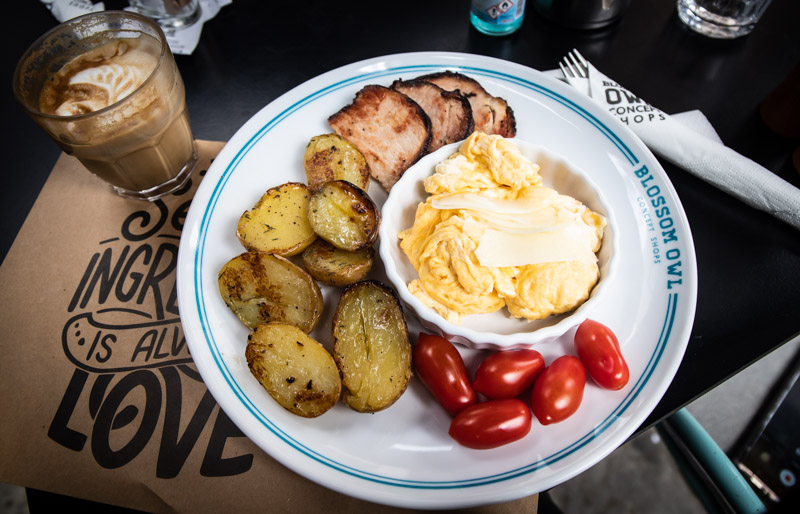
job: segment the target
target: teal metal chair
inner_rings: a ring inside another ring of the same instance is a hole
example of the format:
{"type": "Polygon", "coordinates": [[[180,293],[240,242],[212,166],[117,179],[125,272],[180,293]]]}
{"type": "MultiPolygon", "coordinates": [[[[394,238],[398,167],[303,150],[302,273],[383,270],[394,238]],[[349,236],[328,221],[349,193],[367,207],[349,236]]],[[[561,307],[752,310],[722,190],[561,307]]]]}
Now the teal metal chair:
{"type": "Polygon", "coordinates": [[[656,425],[657,430],[685,479],[709,513],[727,513],[748,514],[767,513],[768,509],[735,465],[702,426],[684,407],[656,425]]]}

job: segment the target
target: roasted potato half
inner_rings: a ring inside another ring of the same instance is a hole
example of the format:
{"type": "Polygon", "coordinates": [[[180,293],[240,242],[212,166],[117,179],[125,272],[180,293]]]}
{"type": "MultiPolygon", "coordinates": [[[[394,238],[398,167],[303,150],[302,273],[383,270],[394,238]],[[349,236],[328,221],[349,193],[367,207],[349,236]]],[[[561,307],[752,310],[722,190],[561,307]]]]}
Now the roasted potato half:
{"type": "Polygon", "coordinates": [[[375,412],[389,407],[403,394],[412,375],[411,366],[412,352],[405,318],[399,302],[393,290],[376,281],[362,281],[347,287],[340,300],[333,321],[334,358],[339,369],[343,385],[343,401],[354,410],[361,412],[375,412]]]}
{"type": "Polygon", "coordinates": [[[348,141],[337,134],[332,133],[313,137],[307,145],[304,156],[304,164],[308,185],[312,192],[316,192],[327,182],[333,180],[345,180],[366,191],[369,185],[370,173],[368,164],[362,153],[348,141]]]}
{"type": "Polygon", "coordinates": [[[245,325],[252,329],[263,323],[275,321],[293,324],[306,333],[311,332],[320,319],[323,307],[323,298],[319,287],[313,278],[304,270],[285,258],[263,252],[246,252],[230,260],[223,266],[218,275],[219,289],[223,299],[228,306],[245,325]]]}
{"type": "Polygon", "coordinates": [[[340,180],[326,182],[320,190],[313,194],[309,202],[308,219],[315,233],[336,247],[348,251],[355,251],[371,246],[376,240],[380,223],[380,211],[366,192],[349,182],[340,180]]]}
{"type": "Polygon", "coordinates": [[[374,248],[368,247],[354,252],[338,249],[323,239],[318,239],[302,252],[302,262],[309,274],[318,281],[335,286],[345,286],[356,282],[365,278],[371,269],[374,261],[374,248]]]}
{"type": "Polygon", "coordinates": [[[252,209],[244,212],[240,218],[237,228],[237,236],[242,245],[248,250],[265,252],[285,256],[298,255],[317,238],[307,218],[309,201],[312,193],[306,184],[291,182],[268,189],[252,209]]]}
{"type": "Polygon", "coordinates": [[[250,371],[276,401],[286,409],[297,415],[310,418],[319,416],[331,409],[339,400],[341,392],[341,381],[337,367],[331,354],[318,342],[307,335],[294,325],[279,323],[268,323],[259,326],[249,335],[245,355],[250,371]]]}

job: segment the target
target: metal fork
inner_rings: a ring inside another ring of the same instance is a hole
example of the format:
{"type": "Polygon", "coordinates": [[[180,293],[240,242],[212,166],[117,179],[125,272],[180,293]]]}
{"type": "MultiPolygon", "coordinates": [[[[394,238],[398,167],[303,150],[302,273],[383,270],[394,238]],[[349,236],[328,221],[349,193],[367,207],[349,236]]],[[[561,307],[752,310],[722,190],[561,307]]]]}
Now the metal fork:
{"type": "Polygon", "coordinates": [[[584,58],[575,48],[562,60],[559,66],[567,82],[585,95],[590,95],[589,68],[588,62],[584,58]]]}

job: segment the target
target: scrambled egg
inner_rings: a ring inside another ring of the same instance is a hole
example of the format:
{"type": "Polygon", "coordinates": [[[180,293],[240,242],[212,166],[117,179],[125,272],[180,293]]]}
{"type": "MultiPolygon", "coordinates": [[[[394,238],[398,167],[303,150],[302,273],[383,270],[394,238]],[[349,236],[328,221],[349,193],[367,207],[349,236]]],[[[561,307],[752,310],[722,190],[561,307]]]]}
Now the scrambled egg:
{"type": "Polygon", "coordinates": [[[435,173],[424,180],[424,188],[431,196],[418,206],[413,226],[399,233],[401,247],[418,273],[419,278],[409,282],[409,291],[450,322],[459,323],[465,315],[495,312],[506,307],[512,316],[533,320],[573,310],[587,299],[599,276],[596,253],[600,248],[606,221],[602,215],[593,212],[575,199],[543,186],[538,165],[529,161],[510,141],[498,136],[475,132],[463,142],[457,153],[437,165],[435,173]]]}

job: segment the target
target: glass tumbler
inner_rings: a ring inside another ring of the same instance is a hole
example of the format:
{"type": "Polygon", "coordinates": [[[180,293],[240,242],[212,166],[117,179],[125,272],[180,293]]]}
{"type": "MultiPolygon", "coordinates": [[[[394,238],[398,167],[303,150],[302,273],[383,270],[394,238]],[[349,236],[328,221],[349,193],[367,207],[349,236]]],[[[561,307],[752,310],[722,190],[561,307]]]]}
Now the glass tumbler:
{"type": "Polygon", "coordinates": [[[723,39],[731,39],[750,34],[772,0],[677,0],[677,8],[680,19],[693,30],[708,37],[723,39]]]}
{"type": "Polygon", "coordinates": [[[166,29],[179,29],[190,26],[199,20],[201,15],[201,7],[198,0],[129,0],[130,9],[153,19],[161,26],[166,29]]]}
{"type": "Polygon", "coordinates": [[[150,19],[135,13],[122,11],[101,11],[69,20],[41,36],[23,55],[16,68],[13,84],[14,96],[31,118],[68,154],[75,156],[89,171],[109,184],[120,196],[146,200],[154,200],[183,186],[193,171],[197,158],[185,100],[184,84],[161,28],[150,19]]]}

